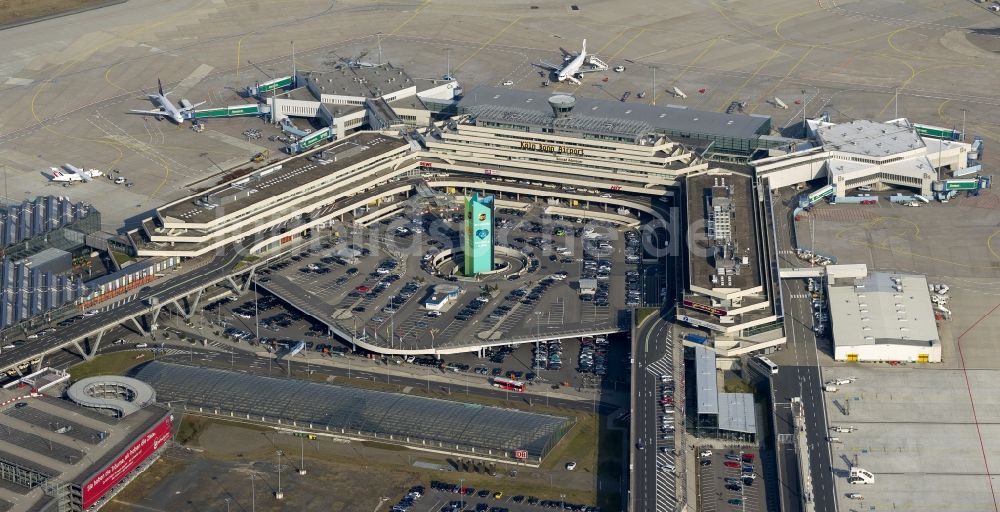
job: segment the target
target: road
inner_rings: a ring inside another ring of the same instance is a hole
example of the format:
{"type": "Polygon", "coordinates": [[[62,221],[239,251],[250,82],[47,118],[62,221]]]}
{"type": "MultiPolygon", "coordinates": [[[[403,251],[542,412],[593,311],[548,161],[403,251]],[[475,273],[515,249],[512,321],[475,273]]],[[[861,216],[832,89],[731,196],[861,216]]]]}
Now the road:
{"type": "MultiPolygon", "coordinates": [[[[661,385],[660,374],[673,374],[673,345],[671,335],[672,324],[660,317],[646,322],[636,336],[635,371],[633,395],[634,410],[632,420],[634,435],[631,448],[633,465],[632,494],[633,511],[674,511],[677,505],[675,482],[678,478],[673,472],[659,469],[657,464],[668,464],[681,469],[675,459],[675,441],[661,439],[660,423],[662,414],[659,402],[661,385]],[[666,453],[661,451],[662,446],[668,449],[666,453]],[[640,441],[644,449],[638,448],[640,441]]],[[[678,409],[677,416],[682,418],[682,410],[678,409]]]]}
{"type": "MultiPolygon", "coordinates": [[[[827,443],[827,426],[825,405],[822,394],[822,376],[818,365],[817,340],[812,330],[812,312],[810,299],[804,280],[783,280],[781,286],[787,342],[784,350],[769,356],[780,368],[778,375],[772,376],[772,388],[774,392],[777,435],[792,434],[791,410],[787,405],[791,397],[801,397],[804,406],[815,507],[816,512],[835,512],[837,508],[830,449],[827,443]]],[[[802,506],[797,460],[793,445],[778,443],[777,447],[781,500],[785,511],[801,510],[802,506]]],[[[802,261],[795,258],[792,237],[791,211],[777,202],[788,197],[776,197],[772,236],[776,237],[779,265],[783,267],[801,266],[802,261]]]]}
{"type": "Polygon", "coordinates": [[[54,332],[40,335],[37,339],[28,339],[26,344],[0,353],[0,369],[6,370],[18,364],[58,350],[89,336],[93,336],[99,331],[110,328],[131,318],[142,315],[151,309],[144,299],[151,296],[162,297],[172,297],[189,294],[206,287],[218,281],[231,270],[243,255],[237,248],[229,248],[207,264],[192,270],[188,270],[185,274],[158,284],[151,284],[148,291],[142,291],[121,305],[83,318],[63,327],[56,327],[54,332]]]}

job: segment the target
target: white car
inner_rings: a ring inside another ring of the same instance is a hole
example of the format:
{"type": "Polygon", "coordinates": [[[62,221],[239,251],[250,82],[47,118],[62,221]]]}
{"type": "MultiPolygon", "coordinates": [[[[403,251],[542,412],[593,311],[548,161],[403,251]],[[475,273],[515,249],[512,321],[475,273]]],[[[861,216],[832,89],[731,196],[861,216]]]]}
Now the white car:
{"type": "Polygon", "coordinates": [[[704,450],[700,452],[700,457],[711,457],[713,453],[711,450],[704,450]]]}
{"type": "Polygon", "coordinates": [[[443,314],[439,311],[434,310],[432,311],[428,311],[427,314],[428,317],[438,317],[442,315],[443,314]]]}
{"type": "Polygon", "coordinates": [[[513,86],[514,84],[514,82],[510,80],[507,80],[502,83],[503,86],[513,86]]]}
{"type": "Polygon", "coordinates": [[[619,65],[614,68],[615,73],[616,72],[623,72],[625,69],[625,67],[621,65],[619,65]]]}
{"type": "Polygon", "coordinates": [[[569,461],[565,466],[566,470],[571,471],[575,469],[577,465],[578,464],[574,461],[569,461]]]}

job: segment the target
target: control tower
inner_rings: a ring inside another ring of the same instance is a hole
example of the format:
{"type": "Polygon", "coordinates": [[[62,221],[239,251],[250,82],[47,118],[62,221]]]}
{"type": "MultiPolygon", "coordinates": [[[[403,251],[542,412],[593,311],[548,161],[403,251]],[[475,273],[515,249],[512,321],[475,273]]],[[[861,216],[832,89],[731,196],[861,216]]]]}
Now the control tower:
{"type": "Polygon", "coordinates": [[[463,271],[466,276],[473,277],[480,273],[492,271],[494,263],[494,196],[490,195],[481,196],[475,194],[465,199],[465,221],[464,262],[463,271]]]}

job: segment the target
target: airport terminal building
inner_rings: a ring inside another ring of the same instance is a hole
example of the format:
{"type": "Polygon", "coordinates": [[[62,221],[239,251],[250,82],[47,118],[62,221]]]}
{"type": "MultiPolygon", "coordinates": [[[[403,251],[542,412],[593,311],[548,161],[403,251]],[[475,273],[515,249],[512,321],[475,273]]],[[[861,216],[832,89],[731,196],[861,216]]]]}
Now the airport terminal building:
{"type": "Polygon", "coordinates": [[[865,120],[857,120],[837,124],[810,120],[809,125],[815,140],[814,144],[789,153],[753,161],[758,177],[769,179],[771,189],[775,189],[816,179],[824,179],[835,188],[835,197],[842,198],[857,190],[879,190],[890,187],[905,187],[925,197],[930,197],[934,183],[947,177],[948,173],[959,174],[967,165],[971,144],[922,136],[913,124],[904,118],[881,123],[865,120]]]}
{"type": "Polygon", "coordinates": [[[349,217],[352,224],[366,225],[392,213],[400,202],[421,190],[436,190],[448,194],[492,193],[500,204],[523,197],[542,198],[555,208],[596,203],[616,209],[599,217],[621,224],[635,224],[637,214],[660,215],[650,203],[650,198],[672,195],[672,189],[685,175],[710,169],[710,163],[666,133],[687,123],[696,123],[715,138],[733,137],[750,140],[767,130],[768,118],[701,112],[681,108],[631,105],[623,109],[619,102],[588,100],[481,86],[463,97],[457,108],[460,114],[419,131],[382,130],[351,133],[233,180],[159,208],[130,238],[137,256],[196,257],[238,241],[255,253],[269,252],[315,229],[349,217]]]}
{"type": "Polygon", "coordinates": [[[734,356],[775,346],[784,342],[768,276],[769,268],[765,248],[757,228],[757,201],[752,179],[748,174],[718,170],[691,175],[686,179],[687,217],[689,223],[688,286],[676,311],[677,321],[708,331],[713,339],[712,348],[721,356],[734,356]]]}

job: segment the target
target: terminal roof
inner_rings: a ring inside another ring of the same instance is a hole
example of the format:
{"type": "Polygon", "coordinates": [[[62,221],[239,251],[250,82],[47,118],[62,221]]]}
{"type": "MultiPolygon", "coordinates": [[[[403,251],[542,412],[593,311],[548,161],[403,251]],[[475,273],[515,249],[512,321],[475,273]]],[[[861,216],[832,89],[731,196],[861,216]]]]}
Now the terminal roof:
{"type": "Polygon", "coordinates": [[[163,207],[158,212],[161,217],[196,223],[209,222],[222,213],[232,214],[251,206],[267,197],[277,196],[321,179],[335,171],[340,170],[377,156],[382,152],[410,144],[403,139],[370,132],[362,132],[325,146],[323,160],[311,162],[302,157],[285,160],[278,166],[266,167],[250,175],[219,186],[205,193],[163,207]],[[217,210],[195,204],[194,199],[206,197],[215,204],[222,203],[217,210]]]}
{"type": "Polygon", "coordinates": [[[314,86],[321,94],[373,98],[379,97],[416,85],[412,78],[408,76],[402,68],[395,67],[388,63],[381,66],[359,67],[341,64],[328,71],[300,71],[300,75],[308,83],[314,86]]]}
{"type": "Polygon", "coordinates": [[[831,150],[870,156],[874,158],[880,158],[925,147],[923,140],[913,128],[900,125],[875,122],[867,120],[855,120],[850,122],[818,127],[816,131],[817,137],[827,149],[831,150]]]}
{"type": "MultiPolygon", "coordinates": [[[[571,114],[622,123],[641,123],[663,131],[686,131],[694,135],[701,134],[750,138],[758,134],[769,121],[768,116],[727,114],[716,112],[697,110],[672,105],[657,106],[583,97],[577,96],[571,114]]],[[[466,93],[458,105],[458,113],[468,113],[473,107],[492,106],[498,108],[516,109],[537,112],[551,121],[554,115],[548,101],[551,95],[547,93],[482,85],[466,93]]]]}
{"type": "Polygon", "coordinates": [[[729,188],[729,199],[733,208],[730,239],[735,249],[726,260],[713,241],[703,238],[696,240],[697,249],[689,260],[691,285],[708,289],[728,289],[743,290],[761,285],[756,234],[753,223],[754,216],[753,211],[752,180],[744,174],[724,172],[689,176],[687,182],[688,198],[687,205],[689,223],[703,222],[708,219],[708,196],[721,185],[729,188]],[[742,262],[743,256],[747,257],[747,265],[742,262]],[[738,274],[733,270],[738,267],[738,274]]]}

